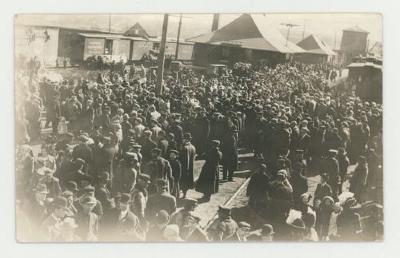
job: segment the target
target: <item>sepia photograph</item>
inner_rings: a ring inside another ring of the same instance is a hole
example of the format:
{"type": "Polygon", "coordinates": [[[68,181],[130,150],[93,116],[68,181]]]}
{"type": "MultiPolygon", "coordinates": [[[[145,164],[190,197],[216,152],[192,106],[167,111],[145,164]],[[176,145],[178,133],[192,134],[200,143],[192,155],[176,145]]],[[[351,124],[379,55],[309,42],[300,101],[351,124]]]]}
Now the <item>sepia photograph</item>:
{"type": "Polygon", "coordinates": [[[196,242],[262,243],[267,242],[380,242],[384,241],[383,94],[382,80],[383,62],[383,16],[379,13],[321,13],[222,13],[86,13],[22,13],[14,15],[15,168],[15,236],[18,243],[196,242]]]}

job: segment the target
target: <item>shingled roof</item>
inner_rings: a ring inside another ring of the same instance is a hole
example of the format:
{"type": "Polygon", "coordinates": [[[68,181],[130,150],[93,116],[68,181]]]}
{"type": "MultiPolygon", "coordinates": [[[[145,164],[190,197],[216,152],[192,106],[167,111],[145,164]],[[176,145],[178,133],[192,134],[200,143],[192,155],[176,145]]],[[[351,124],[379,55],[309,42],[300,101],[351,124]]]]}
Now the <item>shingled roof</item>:
{"type": "Polygon", "coordinates": [[[285,53],[300,53],[305,51],[302,48],[289,41],[286,42],[286,40],[283,36],[277,29],[273,27],[267,16],[262,15],[252,14],[243,14],[232,22],[215,31],[187,39],[187,41],[191,41],[196,43],[200,43],[216,45],[234,45],[243,48],[253,49],[285,53]]]}

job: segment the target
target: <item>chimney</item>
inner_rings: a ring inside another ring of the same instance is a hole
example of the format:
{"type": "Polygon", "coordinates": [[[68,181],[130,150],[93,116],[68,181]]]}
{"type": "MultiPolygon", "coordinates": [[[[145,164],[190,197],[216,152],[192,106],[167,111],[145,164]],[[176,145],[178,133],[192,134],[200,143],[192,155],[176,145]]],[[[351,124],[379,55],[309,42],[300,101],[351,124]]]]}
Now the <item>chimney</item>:
{"type": "Polygon", "coordinates": [[[211,30],[212,32],[218,30],[219,22],[219,14],[214,14],[213,19],[212,26],[211,30]]]}

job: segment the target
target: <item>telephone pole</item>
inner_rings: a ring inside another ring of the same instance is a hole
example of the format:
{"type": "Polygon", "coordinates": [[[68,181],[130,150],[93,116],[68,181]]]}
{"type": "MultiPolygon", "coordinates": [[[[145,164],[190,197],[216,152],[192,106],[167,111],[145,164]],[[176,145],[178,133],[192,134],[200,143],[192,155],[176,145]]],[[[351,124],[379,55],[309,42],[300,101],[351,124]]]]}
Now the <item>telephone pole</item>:
{"type": "Polygon", "coordinates": [[[212,32],[218,30],[219,24],[219,22],[220,14],[214,14],[213,17],[212,26],[211,30],[212,32]]]}
{"type": "Polygon", "coordinates": [[[164,14],[164,17],[162,29],[162,35],[158,60],[157,79],[157,86],[156,84],[157,89],[156,92],[157,96],[161,96],[163,91],[163,84],[162,86],[163,81],[163,77],[165,58],[165,50],[167,33],[168,25],[168,18],[169,18],[168,14],[164,14]]]}
{"type": "Polygon", "coordinates": [[[176,44],[175,56],[175,60],[178,60],[179,48],[179,43],[181,30],[182,22],[182,15],[181,13],[179,21],[178,30],[176,44]]]}
{"type": "Polygon", "coordinates": [[[290,33],[292,27],[295,27],[300,26],[300,25],[288,23],[281,23],[281,25],[286,26],[288,28],[286,38],[286,44],[285,46],[289,45],[288,44],[289,37],[290,33]]]}
{"type": "Polygon", "coordinates": [[[111,34],[111,15],[110,13],[108,18],[110,18],[108,20],[109,34],[111,34]]]}

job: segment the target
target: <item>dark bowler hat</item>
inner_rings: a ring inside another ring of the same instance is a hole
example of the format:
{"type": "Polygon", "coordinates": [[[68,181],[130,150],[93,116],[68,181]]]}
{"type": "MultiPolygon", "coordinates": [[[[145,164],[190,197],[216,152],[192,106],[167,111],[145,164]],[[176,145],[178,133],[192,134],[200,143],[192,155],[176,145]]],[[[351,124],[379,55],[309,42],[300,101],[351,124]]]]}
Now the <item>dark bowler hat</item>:
{"type": "Polygon", "coordinates": [[[238,223],[238,225],[241,229],[245,229],[250,230],[251,226],[250,224],[244,221],[242,221],[238,223]]]}
{"type": "Polygon", "coordinates": [[[231,208],[221,205],[220,204],[218,211],[220,213],[227,214],[225,215],[230,215],[231,213],[231,208]]]}
{"type": "Polygon", "coordinates": [[[218,140],[212,140],[211,142],[213,145],[218,147],[219,145],[220,147],[220,141],[218,140]]]}
{"type": "Polygon", "coordinates": [[[160,148],[153,148],[151,151],[152,153],[161,154],[161,152],[162,152],[160,148]]]}
{"type": "Polygon", "coordinates": [[[108,172],[101,172],[98,176],[98,178],[106,181],[110,181],[110,176],[108,172]]]}
{"type": "Polygon", "coordinates": [[[140,149],[143,147],[139,144],[134,144],[133,146],[132,144],[132,148],[139,149],[140,149]]]}
{"type": "Polygon", "coordinates": [[[139,176],[138,174],[138,179],[148,182],[150,182],[150,178],[151,179],[149,175],[145,174],[140,174],[139,176]]]}
{"type": "Polygon", "coordinates": [[[273,231],[273,226],[270,224],[264,224],[263,226],[262,224],[261,230],[261,234],[264,235],[268,235],[275,234],[274,229],[273,231]]]}
{"type": "Polygon", "coordinates": [[[89,196],[82,198],[80,201],[81,204],[95,205],[97,202],[95,198],[90,196],[89,196]]]}
{"type": "Polygon", "coordinates": [[[157,183],[156,181],[158,187],[163,188],[167,188],[168,186],[168,182],[166,180],[162,179],[157,179],[157,183]]]}
{"type": "Polygon", "coordinates": [[[131,199],[131,198],[130,194],[126,193],[122,193],[121,196],[120,202],[123,203],[129,203],[131,199]]]}
{"type": "Polygon", "coordinates": [[[329,149],[328,151],[331,155],[335,155],[338,154],[338,150],[334,149],[329,149]]]}
{"type": "Polygon", "coordinates": [[[94,192],[95,190],[95,189],[92,185],[88,185],[84,187],[84,191],[87,193],[94,192]]]}
{"type": "Polygon", "coordinates": [[[173,149],[169,151],[171,152],[169,153],[175,153],[177,156],[179,153],[177,150],[173,149]]]}
{"type": "Polygon", "coordinates": [[[80,158],[77,158],[72,162],[78,166],[82,166],[86,163],[85,160],[84,160],[80,158]]]}
{"type": "Polygon", "coordinates": [[[69,181],[65,184],[65,188],[71,191],[75,192],[79,191],[77,184],[75,181],[69,181]]]}
{"type": "Polygon", "coordinates": [[[184,139],[189,140],[193,139],[192,138],[192,137],[191,133],[185,133],[184,135],[184,139]]]}
{"type": "Polygon", "coordinates": [[[68,190],[64,191],[62,194],[62,196],[67,197],[73,196],[73,192],[72,192],[68,190]]]}
{"type": "Polygon", "coordinates": [[[131,161],[136,159],[137,161],[137,157],[136,153],[130,152],[125,152],[124,155],[124,159],[129,160],[131,161]]]}

